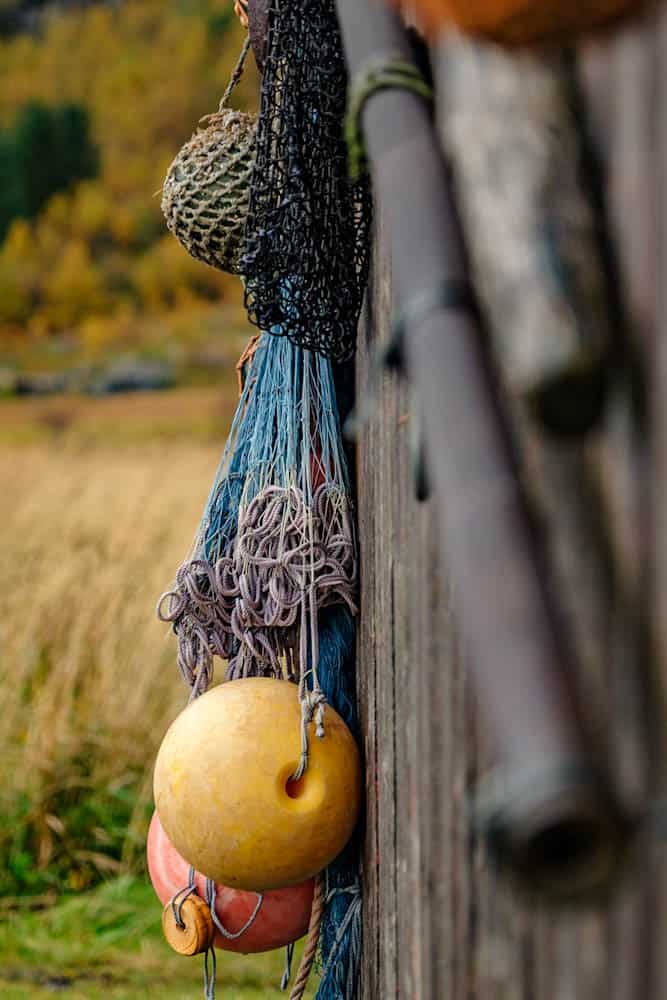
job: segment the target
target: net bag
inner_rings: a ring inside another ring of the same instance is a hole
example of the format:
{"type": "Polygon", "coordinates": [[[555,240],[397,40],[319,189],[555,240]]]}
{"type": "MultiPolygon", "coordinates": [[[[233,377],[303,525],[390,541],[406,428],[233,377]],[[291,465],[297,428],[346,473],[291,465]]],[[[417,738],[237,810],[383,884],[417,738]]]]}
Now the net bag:
{"type": "Polygon", "coordinates": [[[234,274],[241,274],[241,261],[245,245],[245,230],[255,154],[256,116],[230,108],[228,102],[235,84],[240,76],[249,45],[246,43],[234,75],[217,111],[203,120],[207,127],[200,128],[182,148],[168,170],[162,193],[162,209],[169,230],[194,258],[219,269],[234,274]]]}

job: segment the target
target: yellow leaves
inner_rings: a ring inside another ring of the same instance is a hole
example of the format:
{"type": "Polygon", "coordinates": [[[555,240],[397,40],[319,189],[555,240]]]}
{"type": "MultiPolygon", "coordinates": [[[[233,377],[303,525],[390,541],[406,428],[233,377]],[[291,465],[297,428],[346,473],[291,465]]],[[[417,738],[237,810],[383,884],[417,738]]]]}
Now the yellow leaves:
{"type": "Polygon", "coordinates": [[[108,193],[99,181],[81,183],[74,192],[71,201],[71,211],[70,218],[72,229],[90,244],[95,242],[110,232],[113,213],[108,193]]]}
{"type": "Polygon", "coordinates": [[[79,239],[73,239],[62,248],[61,256],[44,282],[44,295],[47,303],[42,311],[48,322],[54,329],[68,329],[74,326],[87,315],[103,312],[108,305],[108,299],[105,292],[104,279],[96,267],[86,243],[79,239]]]}
{"type": "Polygon", "coordinates": [[[6,240],[0,251],[0,326],[11,328],[25,323],[28,319],[35,299],[38,276],[35,257],[35,244],[30,226],[25,221],[17,221],[11,228],[6,240]]]}
{"type": "Polygon", "coordinates": [[[0,260],[0,326],[4,326],[7,333],[18,332],[18,328],[28,320],[30,313],[30,299],[18,276],[9,269],[3,266],[0,260]]]}
{"type": "Polygon", "coordinates": [[[88,237],[100,225],[101,209],[93,192],[84,193],[80,203],[70,196],[58,195],[50,201],[46,210],[35,226],[21,220],[14,223],[0,251],[0,329],[15,326],[29,327],[32,333],[39,335],[54,330],[70,329],[87,315],[107,311],[110,304],[103,273],[95,262],[88,241],[75,233],[82,214],[88,228],[88,237]]]}
{"type": "Polygon", "coordinates": [[[25,265],[29,262],[34,252],[34,243],[32,231],[30,225],[21,219],[14,223],[2,248],[2,254],[8,258],[13,258],[17,264],[25,265]]]}
{"type": "Polygon", "coordinates": [[[175,306],[195,297],[214,298],[222,295],[229,282],[235,280],[210,267],[193,260],[171,235],[165,235],[139,261],[135,270],[135,284],[141,299],[149,309],[158,310],[175,306]]]}
{"type": "Polygon", "coordinates": [[[135,311],[128,304],[121,304],[112,315],[97,315],[87,316],[79,326],[79,333],[81,341],[88,351],[90,357],[94,357],[97,352],[102,354],[111,345],[117,346],[126,341],[130,347],[137,328],[137,319],[135,311]]]}
{"type": "MultiPolygon", "coordinates": [[[[126,317],[148,311],[159,314],[171,308],[223,298],[239,301],[239,282],[192,260],[165,231],[157,196],[169,164],[204,114],[215,110],[240,50],[243,32],[232,15],[228,30],[210,30],[211,20],[232,9],[226,0],[198,0],[190,5],[174,0],[129,0],[120,6],[94,5],[49,19],[44,34],[0,41],[0,128],[9,124],[22,104],[35,99],[50,105],[71,101],[84,105],[90,112],[92,135],[101,152],[101,176],[49,201],[33,225],[15,224],[0,252],[0,335],[17,328],[40,332],[77,328],[86,340],[99,345],[133,325],[126,317]]],[[[238,92],[237,106],[256,105],[256,80],[250,67],[238,92]]]]}

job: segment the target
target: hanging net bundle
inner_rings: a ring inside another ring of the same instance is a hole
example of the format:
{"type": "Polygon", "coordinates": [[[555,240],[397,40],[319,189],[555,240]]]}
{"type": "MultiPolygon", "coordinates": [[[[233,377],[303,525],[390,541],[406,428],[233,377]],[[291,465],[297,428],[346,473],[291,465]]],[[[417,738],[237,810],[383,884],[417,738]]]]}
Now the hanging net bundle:
{"type": "Polygon", "coordinates": [[[367,179],[350,182],[344,130],[347,78],[334,0],[268,0],[268,37],[246,239],[246,252],[241,267],[246,280],[246,303],[251,320],[263,330],[290,338],[295,344],[340,362],[353,355],[357,325],[367,279],[371,206],[367,179]]]}
{"type": "MultiPolygon", "coordinates": [[[[179,569],[173,587],[159,600],[158,617],[170,623],[178,639],[178,665],[195,699],[211,686],[216,656],[225,662],[228,680],[260,675],[293,681],[301,706],[301,757],[291,780],[298,780],[308,768],[310,727],[319,738],[326,736],[325,705],[337,710],[352,729],[356,728],[355,637],[357,565],[353,510],[332,365],[352,358],[368,272],[371,204],[367,177],[350,181],[344,129],[347,80],[335,0],[266,0],[258,11],[251,0],[247,9],[251,37],[256,14],[266,12],[267,38],[255,38],[263,66],[261,110],[255,128],[248,127],[241,156],[241,132],[222,136],[222,126],[235,124],[230,116],[211,118],[209,131],[186,147],[176,175],[179,215],[172,228],[194,255],[243,275],[248,316],[261,332],[257,348],[246,366],[239,405],[190,555],[179,569]],[[239,257],[238,223],[245,214],[244,248],[239,257]],[[216,241],[224,236],[226,242],[219,256],[216,241]]],[[[318,939],[323,970],[318,1000],[352,1000],[360,967],[361,903],[357,846],[353,843],[318,878],[319,904],[313,907],[308,943],[290,998],[302,997],[318,939]]],[[[207,983],[207,996],[213,996],[214,976],[207,983]]]]}
{"type": "Polygon", "coordinates": [[[183,246],[196,259],[231,274],[240,274],[255,153],[256,116],[229,107],[230,98],[242,74],[250,45],[247,40],[217,112],[202,119],[205,128],[199,128],[179,152],[170,166],[163,186],[161,206],[168,228],[183,246]]]}
{"type": "Polygon", "coordinates": [[[287,339],[264,336],[255,355],[231,432],[190,557],[178,570],[175,587],[161,599],[158,611],[161,618],[172,623],[179,642],[178,665],[196,698],[210,686],[215,655],[228,662],[227,677],[270,676],[301,679],[306,659],[318,664],[318,611],[332,604],[342,604],[355,614],[356,555],[349,487],[330,361],[296,347],[287,339]]]}

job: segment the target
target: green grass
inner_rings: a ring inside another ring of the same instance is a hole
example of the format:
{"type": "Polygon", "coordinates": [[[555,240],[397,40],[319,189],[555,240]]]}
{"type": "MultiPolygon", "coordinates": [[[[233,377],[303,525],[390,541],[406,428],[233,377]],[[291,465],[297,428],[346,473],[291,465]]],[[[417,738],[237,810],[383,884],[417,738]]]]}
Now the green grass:
{"type": "MultiPolygon", "coordinates": [[[[0,591],[5,595],[0,623],[0,744],[4,747],[0,775],[0,888],[0,998],[4,1000],[45,1000],[59,994],[68,1000],[202,1000],[202,959],[175,956],[161,937],[161,907],[141,870],[150,800],[150,769],[161,736],[186,697],[176,669],[174,638],[154,619],[154,604],[185,555],[201,513],[237,401],[233,369],[216,386],[93,399],[70,397],[0,400],[0,480],[12,486],[0,493],[0,591]],[[77,896],[60,895],[130,871],[77,896]],[[56,905],[36,911],[40,898],[56,905]]],[[[278,1000],[283,954],[240,956],[219,952],[218,1000],[278,1000]]]]}
{"type": "MultiPolygon", "coordinates": [[[[201,957],[183,958],[172,952],[164,941],[161,931],[161,907],[146,879],[126,877],[105,884],[93,891],[61,902],[49,910],[37,912],[9,912],[0,917],[0,996],[5,1000],[33,1000],[61,995],[69,1000],[135,1000],[152,997],[162,1000],[198,1000],[203,994],[201,957]]],[[[283,951],[265,955],[245,956],[218,952],[218,1000],[284,1000],[285,994],[278,989],[283,967],[283,951]]],[[[313,997],[313,988],[305,996],[313,997]]]]}

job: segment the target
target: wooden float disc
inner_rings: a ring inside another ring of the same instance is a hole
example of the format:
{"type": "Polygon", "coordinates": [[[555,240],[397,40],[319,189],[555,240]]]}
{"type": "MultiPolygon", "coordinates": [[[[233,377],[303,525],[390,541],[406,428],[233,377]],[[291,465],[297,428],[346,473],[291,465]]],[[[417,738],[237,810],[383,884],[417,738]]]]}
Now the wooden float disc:
{"type": "Polygon", "coordinates": [[[181,918],[184,926],[179,928],[170,902],[164,909],[162,919],[162,925],[164,936],[171,947],[179,954],[187,956],[193,956],[205,952],[212,946],[215,929],[209,908],[205,901],[197,895],[193,894],[185,899],[181,907],[181,918]]]}
{"type": "MultiPolygon", "coordinates": [[[[215,884],[215,912],[220,922],[233,937],[226,937],[218,927],[213,944],[216,949],[246,954],[264,952],[281,948],[304,936],[308,929],[314,890],[313,880],[283,890],[270,890],[263,894],[262,904],[251,923],[250,919],[258,903],[257,893],[249,893],[215,884]]],[[[170,842],[155,812],[149,827],[147,842],[147,861],[149,875],[154,889],[163,906],[170,902],[189,881],[190,867],[170,842]]],[[[201,873],[195,872],[194,882],[200,898],[206,899],[206,879],[201,873]]]]}

